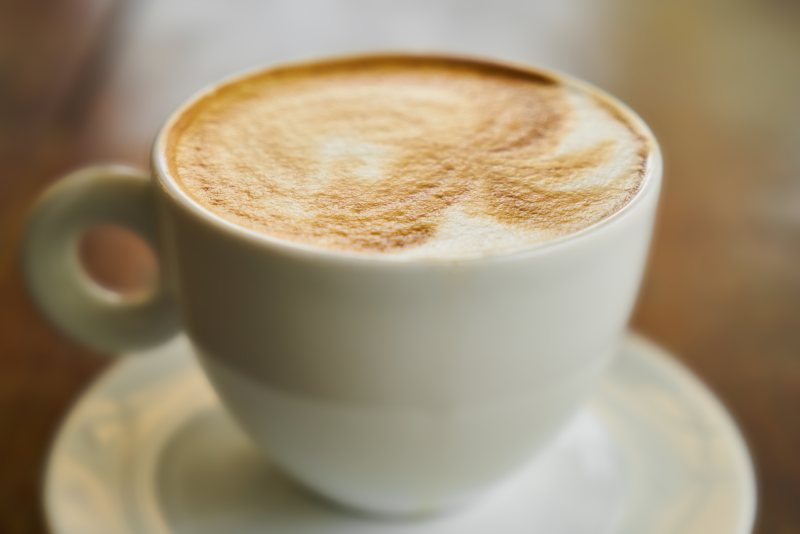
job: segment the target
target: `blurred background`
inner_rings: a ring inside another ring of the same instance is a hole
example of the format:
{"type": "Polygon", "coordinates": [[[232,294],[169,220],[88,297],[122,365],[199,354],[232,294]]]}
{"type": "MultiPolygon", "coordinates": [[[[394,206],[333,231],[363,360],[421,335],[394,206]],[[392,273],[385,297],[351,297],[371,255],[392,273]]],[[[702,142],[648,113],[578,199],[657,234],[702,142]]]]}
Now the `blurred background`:
{"type": "MultiPolygon", "coordinates": [[[[543,65],[589,80],[624,99],[650,123],[662,144],[666,161],[666,180],[650,266],[632,326],[668,348],[713,387],[740,422],[755,458],[760,496],[757,533],[800,533],[800,102],[800,2],[789,0],[680,0],[669,2],[626,0],[299,1],[123,0],[3,0],[0,4],[0,533],[44,532],[39,495],[45,452],[61,418],[81,390],[111,361],[60,336],[36,313],[25,291],[18,262],[20,235],[32,199],[61,174],[90,162],[112,161],[147,167],[149,146],[159,125],[174,108],[202,86],[246,68],[284,60],[364,50],[422,50],[455,51],[543,65]]],[[[91,272],[103,283],[123,291],[139,289],[157,275],[152,253],[136,239],[114,228],[101,228],[84,238],[81,253],[91,272]]]]}

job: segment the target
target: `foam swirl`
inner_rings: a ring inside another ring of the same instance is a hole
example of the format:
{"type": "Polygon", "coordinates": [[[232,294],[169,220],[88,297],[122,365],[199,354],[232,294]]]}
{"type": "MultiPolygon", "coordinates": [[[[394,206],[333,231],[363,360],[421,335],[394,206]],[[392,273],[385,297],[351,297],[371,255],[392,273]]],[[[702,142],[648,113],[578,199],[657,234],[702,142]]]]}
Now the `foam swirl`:
{"type": "Polygon", "coordinates": [[[201,204],[226,219],[278,238],[328,249],[399,255],[461,257],[515,250],[582,229],[611,215],[623,207],[640,187],[650,148],[649,138],[638,130],[619,109],[600,96],[537,73],[482,62],[428,57],[401,56],[360,58],[273,69],[225,85],[195,102],[181,116],[168,137],[168,165],[184,189],[201,204]]]}

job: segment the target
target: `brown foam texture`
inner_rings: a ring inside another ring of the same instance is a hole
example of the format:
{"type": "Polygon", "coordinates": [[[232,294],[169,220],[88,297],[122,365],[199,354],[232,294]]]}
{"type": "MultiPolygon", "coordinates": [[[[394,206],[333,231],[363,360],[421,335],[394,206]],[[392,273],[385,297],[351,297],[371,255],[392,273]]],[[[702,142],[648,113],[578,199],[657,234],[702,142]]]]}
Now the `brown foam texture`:
{"type": "MultiPolygon", "coordinates": [[[[402,56],[356,58],[274,69],[243,78],[209,93],[186,109],[168,136],[168,166],[188,195],[215,213],[235,223],[281,239],[329,249],[397,254],[439,239],[439,229],[458,207],[458,217],[481,221],[494,228],[505,228],[527,244],[562,235],[588,226],[620,210],[640,187],[650,147],[648,139],[613,104],[540,73],[488,63],[446,58],[402,56]],[[576,93],[610,124],[622,125],[629,136],[594,140],[590,145],[566,151],[562,145],[581,127],[592,127],[574,105],[576,93]],[[601,171],[610,175],[599,181],[592,177],[601,171]]],[[[450,253],[480,253],[486,242],[470,245],[468,236],[450,253]]]]}

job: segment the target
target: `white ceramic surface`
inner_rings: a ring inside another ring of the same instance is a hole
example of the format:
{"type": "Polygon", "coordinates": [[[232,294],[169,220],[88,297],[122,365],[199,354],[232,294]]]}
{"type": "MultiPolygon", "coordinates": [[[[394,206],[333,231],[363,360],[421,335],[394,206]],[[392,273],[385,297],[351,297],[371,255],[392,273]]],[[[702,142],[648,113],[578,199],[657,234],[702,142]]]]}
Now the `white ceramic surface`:
{"type": "MultiPolygon", "coordinates": [[[[238,422],[270,456],[305,485],[350,506],[391,514],[416,514],[453,507],[473,500],[517,470],[552,439],[594,387],[610,361],[627,323],[643,272],[661,183],[661,157],[655,139],[640,190],[620,211],[589,228],[518,252],[470,259],[393,259],[388,255],[368,255],[319,249],[278,239],[236,225],[209,212],[186,194],[168,173],[166,137],[182,112],[177,110],[154,143],[152,177],[116,166],[85,169],[59,182],[42,196],[30,219],[24,247],[25,269],[34,299],[54,323],[83,342],[109,351],[123,352],[151,344],[182,328],[188,335],[213,386],[238,422]],[[126,300],[100,289],[80,269],[75,250],[78,237],[90,224],[110,221],[125,225],[147,237],[161,252],[163,278],[153,293],[126,300]]],[[[596,89],[571,80],[612,103],[649,138],[649,130],[629,109],[596,89]]]]}
{"type": "Polygon", "coordinates": [[[698,380],[661,350],[640,337],[631,335],[595,396],[556,441],[529,466],[473,506],[449,515],[404,522],[357,517],[313,497],[279,474],[272,465],[229,420],[192,357],[187,341],[182,337],[156,350],[120,361],[85,393],[63,424],[50,454],[44,498],[47,517],[54,534],[80,534],[266,532],[273,534],[525,534],[544,532],[551,534],[743,534],[751,531],[755,512],[755,486],[751,463],[744,442],[727,412],[698,380]]]}

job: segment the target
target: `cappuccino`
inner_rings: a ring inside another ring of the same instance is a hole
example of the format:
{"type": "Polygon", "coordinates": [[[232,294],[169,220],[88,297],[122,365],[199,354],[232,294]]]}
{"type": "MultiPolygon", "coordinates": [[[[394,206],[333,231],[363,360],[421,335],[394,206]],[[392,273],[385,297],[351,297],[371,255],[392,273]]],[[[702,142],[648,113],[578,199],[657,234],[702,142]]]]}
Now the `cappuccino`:
{"type": "Polygon", "coordinates": [[[654,142],[624,109],[599,93],[546,73],[480,61],[422,56],[370,56],[281,67],[238,78],[202,96],[185,109],[168,135],[167,168],[186,193],[209,211],[236,224],[281,240],[329,250],[407,257],[463,258],[513,252],[587,228],[621,210],[641,187],[654,142]]]}

